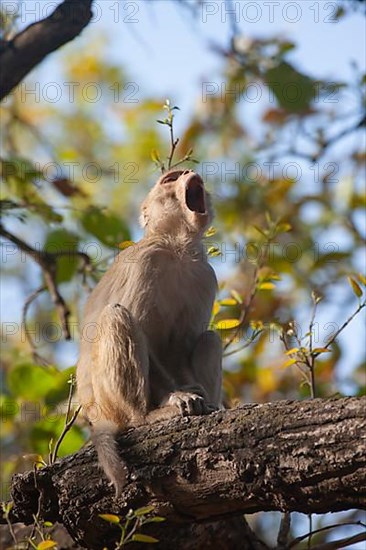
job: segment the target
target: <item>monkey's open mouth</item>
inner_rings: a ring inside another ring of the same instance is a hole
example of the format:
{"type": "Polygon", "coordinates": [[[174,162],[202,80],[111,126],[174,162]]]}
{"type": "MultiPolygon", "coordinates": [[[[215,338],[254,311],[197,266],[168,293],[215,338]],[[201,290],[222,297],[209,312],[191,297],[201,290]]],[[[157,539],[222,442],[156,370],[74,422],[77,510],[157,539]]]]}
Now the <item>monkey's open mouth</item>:
{"type": "Polygon", "coordinates": [[[186,192],[185,197],[187,206],[191,211],[202,214],[206,213],[205,194],[203,184],[201,178],[195,175],[190,178],[186,184],[186,192]]]}

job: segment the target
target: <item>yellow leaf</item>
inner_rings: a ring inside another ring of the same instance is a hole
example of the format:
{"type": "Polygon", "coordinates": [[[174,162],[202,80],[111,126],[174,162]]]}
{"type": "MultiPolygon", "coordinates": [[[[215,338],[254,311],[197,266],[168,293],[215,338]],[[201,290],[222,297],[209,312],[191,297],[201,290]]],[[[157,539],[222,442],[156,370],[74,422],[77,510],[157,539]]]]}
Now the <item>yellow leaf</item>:
{"type": "Polygon", "coordinates": [[[118,247],[122,250],[123,250],[129,247],[134,245],[135,243],[135,242],[127,240],[126,241],[122,241],[122,242],[118,244],[118,247]]]}
{"type": "Polygon", "coordinates": [[[323,348],[319,347],[321,348],[316,348],[313,350],[313,354],[330,353],[328,352],[332,351],[327,348],[323,348]]]}
{"type": "Polygon", "coordinates": [[[152,149],[151,154],[151,158],[153,161],[154,162],[159,163],[160,161],[160,157],[158,151],[156,149],[152,149]]]}
{"type": "Polygon", "coordinates": [[[237,319],[222,319],[215,324],[216,329],[219,330],[228,330],[239,327],[241,322],[237,319]]]}
{"type": "Polygon", "coordinates": [[[281,279],[280,275],[274,272],[272,272],[268,277],[269,280],[278,281],[282,280],[281,279]]]}
{"type": "Polygon", "coordinates": [[[256,225],[253,225],[253,228],[263,236],[266,238],[268,238],[267,232],[263,229],[256,225]]]}
{"type": "Polygon", "coordinates": [[[359,285],[358,284],[352,277],[348,277],[348,280],[350,284],[355,295],[359,298],[362,296],[363,292],[359,285]]]}
{"type": "Polygon", "coordinates": [[[296,347],[294,348],[293,348],[287,351],[286,354],[287,355],[291,355],[298,352],[299,350],[300,349],[296,347]]]}
{"type": "Polygon", "coordinates": [[[250,322],[250,327],[254,330],[262,330],[264,329],[264,325],[262,321],[259,321],[253,320],[251,321],[250,322]]]}
{"type": "Polygon", "coordinates": [[[283,233],[284,232],[289,232],[292,228],[292,226],[288,223],[280,223],[277,227],[277,232],[283,233]]]}
{"type": "Polygon", "coordinates": [[[45,540],[40,542],[37,546],[37,550],[45,550],[49,549],[54,548],[57,546],[57,542],[54,541],[50,539],[49,540],[45,540]]]}
{"type": "Polygon", "coordinates": [[[291,366],[296,363],[297,359],[293,358],[289,360],[283,364],[281,368],[287,368],[291,366]]]}
{"type": "Polygon", "coordinates": [[[216,234],[217,231],[215,227],[212,226],[208,228],[205,233],[205,237],[208,238],[216,234]]]}
{"type": "Polygon", "coordinates": [[[120,520],[119,516],[112,514],[99,514],[99,517],[104,520],[110,523],[117,524],[121,523],[120,522],[120,520]]]}
{"type": "Polygon", "coordinates": [[[215,301],[213,305],[212,314],[213,317],[217,316],[216,315],[220,310],[220,305],[218,301],[215,301]]]}
{"type": "Polygon", "coordinates": [[[357,276],[357,277],[361,283],[365,286],[366,286],[366,276],[363,275],[359,273],[357,276]]]}
{"type": "Polygon", "coordinates": [[[239,293],[234,289],[233,288],[230,292],[234,299],[240,304],[244,303],[243,302],[243,300],[239,293]]]}
{"type": "Polygon", "coordinates": [[[277,389],[277,382],[272,369],[270,368],[262,368],[258,370],[257,381],[260,388],[263,393],[269,393],[277,389]]]}
{"type": "Polygon", "coordinates": [[[233,298],[227,298],[220,301],[220,305],[225,306],[233,306],[237,305],[237,301],[233,298]]]}
{"type": "Polygon", "coordinates": [[[263,282],[258,285],[258,289],[261,290],[270,290],[275,288],[275,285],[273,283],[269,282],[263,282]]]}
{"type": "Polygon", "coordinates": [[[209,247],[207,252],[209,256],[216,257],[221,255],[221,252],[218,247],[212,246],[210,247],[209,247]]]}

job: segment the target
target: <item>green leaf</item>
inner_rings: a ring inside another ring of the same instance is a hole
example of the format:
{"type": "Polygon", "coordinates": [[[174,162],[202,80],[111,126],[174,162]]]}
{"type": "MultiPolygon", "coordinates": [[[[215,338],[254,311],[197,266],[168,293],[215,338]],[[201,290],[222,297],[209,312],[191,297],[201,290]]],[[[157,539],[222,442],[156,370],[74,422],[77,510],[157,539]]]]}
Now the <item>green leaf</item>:
{"type": "Polygon", "coordinates": [[[160,541],[159,540],[151,536],[137,533],[133,535],[131,540],[134,542],[152,543],[156,543],[160,541]]]}
{"type": "Polygon", "coordinates": [[[139,516],[146,515],[154,510],[156,508],[153,506],[145,506],[147,507],[142,507],[138,509],[135,510],[134,513],[135,516],[139,516]]]}
{"type": "Polygon", "coordinates": [[[166,521],[166,518],[159,516],[154,516],[146,519],[144,523],[146,524],[149,523],[158,523],[166,521]]]}
{"type": "Polygon", "coordinates": [[[118,524],[120,523],[120,519],[119,516],[112,514],[99,514],[99,517],[104,520],[110,523],[114,524],[118,524]]]}
{"type": "Polygon", "coordinates": [[[311,78],[297,71],[293,66],[283,60],[279,65],[268,70],[265,76],[266,83],[273,92],[280,106],[289,112],[296,113],[304,112],[309,108],[311,103],[314,98],[315,88],[315,83],[311,78]]]}
{"type": "Polygon", "coordinates": [[[130,233],[128,227],[122,219],[114,213],[102,211],[97,208],[91,207],[82,215],[81,220],[82,225],[85,230],[99,239],[100,242],[109,247],[115,247],[122,241],[130,240],[130,233]]]}
{"type": "Polygon", "coordinates": [[[58,229],[48,233],[44,246],[44,250],[51,253],[69,252],[69,255],[61,256],[57,259],[57,271],[56,280],[57,284],[68,281],[74,276],[80,259],[71,253],[76,251],[78,247],[79,237],[73,233],[63,229],[58,229]]]}
{"type": "Polygon", "coordinates": [[[20,157],[11,157],[1,162],[1,173],[6,186],[9,190],[16,198],[20,198],[22,203],[28,206],[30,210],[35,212],[47,221],[58,222],[62,221],[62,216],[53,210],[42,197],[37,188],[37,184],[43,179],[43,174],[41,170],[36,169],[28,159],[20,157]]]}
{"type": "Polygon", "coordinates": [[[51,390],[55,388],[57,375],[57,370],[52,367],[46,367],[27,363],[23,363],[15,366],[9,370],[7,378],[7,384],[12,395],[31,401],[37,401],[45,397],[51,390]]]}
{"type": "Polygon", "coordinates": [[[66,369],[61,371],[56,370],[54,377],[54,385],[45,396],[45,403],[50,406],[54,406],[67,399],[69,392],[69,386],[68,381],[71,374],[75,374],[75,367],[70,367],[66,369]]]}

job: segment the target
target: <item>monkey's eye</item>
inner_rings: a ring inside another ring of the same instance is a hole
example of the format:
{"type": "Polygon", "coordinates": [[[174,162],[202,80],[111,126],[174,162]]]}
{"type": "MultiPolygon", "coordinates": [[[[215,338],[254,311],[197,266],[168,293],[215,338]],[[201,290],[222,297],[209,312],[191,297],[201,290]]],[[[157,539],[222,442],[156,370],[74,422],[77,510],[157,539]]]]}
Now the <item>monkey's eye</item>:
{"type": "Polygon", "coordinates": [[[167,174],[161,180],[161,184],[164,184],[172,182],[177,181],[179,177],[183,174],[183,171],[174,171],[176,172],[171,172],[167,174]]]}

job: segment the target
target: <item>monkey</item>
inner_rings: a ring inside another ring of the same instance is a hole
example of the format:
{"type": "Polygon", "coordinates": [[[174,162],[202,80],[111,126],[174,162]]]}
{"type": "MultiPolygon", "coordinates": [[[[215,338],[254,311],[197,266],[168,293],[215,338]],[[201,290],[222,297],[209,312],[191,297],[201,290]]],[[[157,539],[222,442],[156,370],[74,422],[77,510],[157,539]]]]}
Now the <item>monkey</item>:
{"type": "Polygon", "coordinates": [[[121,251],[89,296],[85,308],[81,331],[80,357],[77,366],[77,386],[78,398],[91,429],[91,437],[97,451],[99,463],[119,496],[126,482],[125,467],[118,454],[116,435],[126,428],[179,416],[207,414],[221,407],[222,361],[222,347],[220,337],[208,328],[217,287],[215,272],[208,262],[202,239],[213,218],[211,200],[201,177],[193,171],[173,169],[163,174],[148,194],[141,207],[140,223],[145,234],[139,242],[121,251]]]}

